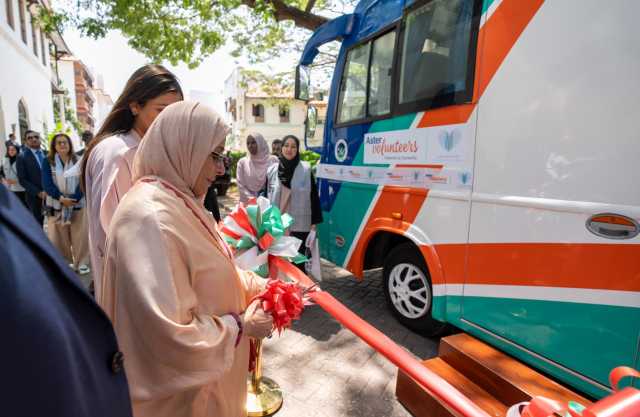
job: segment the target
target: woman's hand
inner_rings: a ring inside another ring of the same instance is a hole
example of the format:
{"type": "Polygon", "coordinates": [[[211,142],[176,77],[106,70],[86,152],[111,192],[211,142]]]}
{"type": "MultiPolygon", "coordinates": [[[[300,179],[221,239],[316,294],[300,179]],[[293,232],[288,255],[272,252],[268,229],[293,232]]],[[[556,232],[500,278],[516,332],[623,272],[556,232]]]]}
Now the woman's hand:
{"type": "Polygon", "coordinates": [[[249,306],[241,317],[243,321],[243,333],[247,336],[260,339],[269,336],[273,330],[273,320],[270,314],[268,314],[263,310],[259,300],[254,300],[249,306]]]}
{"type": "Polygon", "coordinates": [[[76,200],[65,197],[61,197],[60,200],[59,200],[62,205],[66,207],[70,207],[76,204],[76,200]]]}

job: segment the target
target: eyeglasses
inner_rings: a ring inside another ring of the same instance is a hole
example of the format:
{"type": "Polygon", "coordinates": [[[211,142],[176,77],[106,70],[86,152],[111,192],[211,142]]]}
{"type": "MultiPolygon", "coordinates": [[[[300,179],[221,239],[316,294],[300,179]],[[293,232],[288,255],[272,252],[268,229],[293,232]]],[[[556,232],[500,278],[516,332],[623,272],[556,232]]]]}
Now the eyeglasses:
{"type": "Polygon", "coordinates": [[[214,163],[224,163],[224,156],[221,154],[216,152],[212,152],[211,154],[212,160],[213,158],[214,163]]]}
{"type": "Polygon", "coordinates": [[[27,136],[26,139],[28,140],[35,139],[39,139],[39,136],[37,135],[33,136],[33,135],[31,136],[27,136]]]}

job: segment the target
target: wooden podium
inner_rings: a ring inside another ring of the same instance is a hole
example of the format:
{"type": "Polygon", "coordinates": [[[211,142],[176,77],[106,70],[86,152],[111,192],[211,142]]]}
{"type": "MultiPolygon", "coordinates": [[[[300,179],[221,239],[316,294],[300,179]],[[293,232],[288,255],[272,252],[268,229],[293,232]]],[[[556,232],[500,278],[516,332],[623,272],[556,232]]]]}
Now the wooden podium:
{"type": "MultiPolygon", "coordinates": [[[[466,334],[462,333],[441,339],[439,347],[439,356],[422,362],[426,367],[444,379],[479,406],[491,416],[504,417],[509,407],[519,402],[528,401],[534,396],[543,396],[562,401],[575,401],[587,407],[591,402],[500,351],[466,334]]],[[[460,417],[446,407],[403,372],[399,369],[396,386],[396,397],[415,417],[460,417]]]]}

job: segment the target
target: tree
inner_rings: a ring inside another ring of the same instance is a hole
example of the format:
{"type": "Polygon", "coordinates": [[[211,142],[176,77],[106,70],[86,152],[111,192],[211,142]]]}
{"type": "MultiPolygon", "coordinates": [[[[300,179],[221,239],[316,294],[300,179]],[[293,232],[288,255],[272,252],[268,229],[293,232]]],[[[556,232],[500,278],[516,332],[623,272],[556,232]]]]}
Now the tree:
{"type": "MultiPolygon", "coordinates": [[[[47,30],[75,27],[84,35],[96,38],[104,37],[109,30],[119,30],[128,40],[130,46],[156,62],[169,61],[174,65],[182,61],[192,68],[231,39],[237,47],[234,52],[236,56],[243,54],[252,62],[263,62],[288,53],[299,53],[310,33],[334,16],[350,11],[357,0],[60,0],[53,10],[42,8],[39,14],[40,20],[47,30]]],[[[333,56],[330,52],[327,56],[330,62],[333,56]]]]}

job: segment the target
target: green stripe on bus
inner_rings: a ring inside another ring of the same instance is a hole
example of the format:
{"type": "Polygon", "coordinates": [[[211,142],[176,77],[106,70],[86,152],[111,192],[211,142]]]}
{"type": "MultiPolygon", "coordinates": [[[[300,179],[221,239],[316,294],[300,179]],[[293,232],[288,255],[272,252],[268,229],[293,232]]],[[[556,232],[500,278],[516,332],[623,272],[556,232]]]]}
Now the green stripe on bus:
{"type": "MultiPolygon", "coordinates": [[[[379,186],[371,184],[342,183],[331,210],[324,218],[332,218],[332,227],[326,221],[319,229],[320,235],[329,237],[321,246],[322,255],[338,265],[343,265],[352,244],[362,223],[368,221],[365,216],[379,186]],[[339,241],[343,246],[337,245],[339,241]]],[[[368,132],[376,133],[394,130],[404,130],[409,128],[415,119],[416,113],[374,122],[368,132]]],[[[352,166],[364,166],[364,142],[362,142],[352,162],[352,166]]],[[[367,164],[367,166],[378,167],[388,167],[388,164],[367,164]]]]}
{"type": "Polygon", "coordinates": [[[482,10],[482,14],[486,13],[487,11],[495,1],[496,0],[485,0],[483,6],[482,10]]]}
{"type": "MultiPolygon", "coordinates": [[[[617,366],[624,365],[632,366],[634,362],[638,336],[637,332],[640,327],[640,312],[637,308],[564,302],[483,297],[464,297],[462,308],[463,318],[495,333],[542,356],[552,358],[555,362],[597,381],[604,385],[608,385],[608,373],[617,366]]],[[[456,319],[448,314],[449,321],[456,319]]],[[[595,395],[595,391],[591,390],[591,395],[595,395]]]]}

